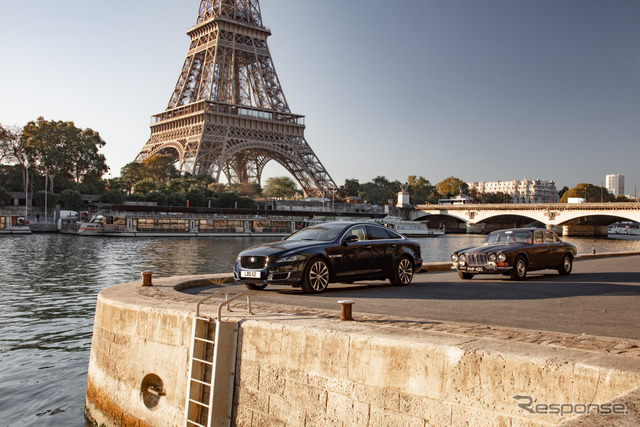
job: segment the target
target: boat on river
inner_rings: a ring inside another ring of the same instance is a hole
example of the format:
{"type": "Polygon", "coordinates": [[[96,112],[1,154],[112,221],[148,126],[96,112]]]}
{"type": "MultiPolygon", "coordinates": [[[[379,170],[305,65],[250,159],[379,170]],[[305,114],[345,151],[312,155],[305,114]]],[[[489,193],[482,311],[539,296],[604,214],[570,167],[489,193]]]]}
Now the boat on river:
{"type": "Polygon", "coordinates": [[[273,237],[284,237],[302,228],[302,219],[276,218],[263,216],[229,215],[208,213],[174,212],[115,212],[113,213],[98,213],[91,220],[78,224],[70,224],[68,228],[63,227],[61,231],[82,236],[137,237],[273,237]]]}
{"type": "Polygon", "coordinates": [[[30,223],[24,217],[18,214],[14,213],[9,213],[5,212],[0,214],[0,234],[31,234],[32,232],[28,225],[30,223]]]}
{"type": "Polygon", "coordinates": [[[640,223],[628,221],[620,221],[622,222],[617,222],[613,224],[608,227],[608,234],[619,235],[640,235],[640,223]]]}
{"type": "Polygon", "coordinates": [[[407,237],[413,238],[434,237],[445,235],[445,230],[444,226],[434,229],[428,227],[428,221],[413,221],[403,220],[399,218],[389,216],[384,218],[373,220],[376,222],[390,228],[407,237]]]}

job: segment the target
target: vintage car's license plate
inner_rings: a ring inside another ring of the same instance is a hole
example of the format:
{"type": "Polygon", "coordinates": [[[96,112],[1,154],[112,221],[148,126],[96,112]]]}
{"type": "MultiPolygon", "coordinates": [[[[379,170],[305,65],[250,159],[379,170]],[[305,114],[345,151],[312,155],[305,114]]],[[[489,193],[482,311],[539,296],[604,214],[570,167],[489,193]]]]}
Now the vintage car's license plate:
{"type": "Polygon", "coordinates": [[[241,271],[239,275],[243,278],[261,278],[261,272],[257,271],[241,271]]]}
{"type": "Polygon", "coordinates": [[[467,271],[470,272],[483,272],[484,270],[484,268],[482,267],[467,267],[467,271]]]}

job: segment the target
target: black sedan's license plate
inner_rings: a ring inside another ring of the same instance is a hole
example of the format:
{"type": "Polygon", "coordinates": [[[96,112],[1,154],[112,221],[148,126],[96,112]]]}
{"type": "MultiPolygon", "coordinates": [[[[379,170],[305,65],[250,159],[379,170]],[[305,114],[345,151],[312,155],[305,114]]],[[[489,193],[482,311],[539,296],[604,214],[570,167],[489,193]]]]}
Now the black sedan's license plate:
{"type": "Polygon", "coordinates": [[[258,271],[241,271],[240,273],[240,277],[245,278],[261,278],[261,273],[258,271]]]}
{"type": "Polygon", "coordinates": [[[482,272],[484,271],[484,267],[467,267],[467,271],[470,272],[482,272]]]}

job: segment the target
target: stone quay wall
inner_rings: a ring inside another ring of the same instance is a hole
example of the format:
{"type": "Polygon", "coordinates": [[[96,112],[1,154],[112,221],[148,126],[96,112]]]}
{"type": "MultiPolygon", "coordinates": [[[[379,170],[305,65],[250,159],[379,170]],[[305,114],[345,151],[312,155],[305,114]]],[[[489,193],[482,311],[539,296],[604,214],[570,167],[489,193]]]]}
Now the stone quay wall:
{"type": "MultiPolygon", "coordinates": [[[[242,305],[223,315],[225,319],[238,322],[239,332],[231,419],[219,421],[241,426],[381,426],[474,425],[521,426],[553,425],[566,422],[570,425],[640,425],[640,359],[587,350],[514,341],[464,332],[464,324],[439,324],[437,330],[425,330],[405,322],[396,323],[388,316],[356,316],[356,321],[340,321],[338,313],[253,304],[254,315],[245,315],[242,305]],[[605,404],[622,403],[628,415],[580,415],[575,404],[605,404]],[[564,405],[564,415],[550,410],[550,405],[564,405]]],[[[184,292],[185,288],[205,286],[215,289],[228,280],[223,276],[154,279],[154,286],[144,287],[138,281],[102,290],[97,303],[85,401],[87,418],[96,425],[167,426],[184,425],[188,369],[194,306],[201,297],[184,292]]],[[[202,305],[203,315],[215,317],[215,303],[202,305]]]]}

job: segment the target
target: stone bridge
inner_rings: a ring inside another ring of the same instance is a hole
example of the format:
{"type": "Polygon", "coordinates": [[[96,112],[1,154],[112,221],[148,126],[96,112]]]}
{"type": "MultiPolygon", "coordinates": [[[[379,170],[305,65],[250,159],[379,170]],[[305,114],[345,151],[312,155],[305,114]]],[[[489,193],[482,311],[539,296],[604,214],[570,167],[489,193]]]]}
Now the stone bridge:
{"type": "Polygon", "coordinates": [[[640,222],[640,203],[581,203],[577,204],[556,203],[552,204],[475,204],[453,205],[434,205],[428,204],[418,205],[408,213],[411,220],[428,220],[431,227],[446,226],[447,232],[485,233],[502,228],[523,227],[531,224],[542,225],[564,236],[607,236],[607,226],[618,221],[633,221],[640,222]]]}

